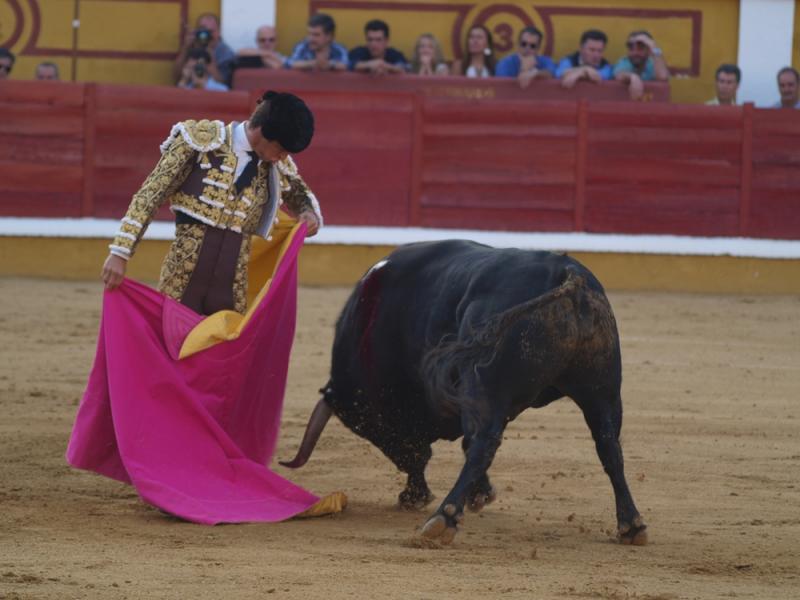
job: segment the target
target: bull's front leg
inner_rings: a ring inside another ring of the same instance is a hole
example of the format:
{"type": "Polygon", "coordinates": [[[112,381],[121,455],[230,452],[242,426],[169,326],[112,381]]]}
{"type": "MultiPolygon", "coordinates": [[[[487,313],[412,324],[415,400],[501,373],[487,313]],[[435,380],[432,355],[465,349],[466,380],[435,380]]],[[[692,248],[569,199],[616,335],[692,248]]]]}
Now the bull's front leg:
{"type": "Polygon", "coordinates": [[[398,495],[398,504],[399,508],[410,510],[421,509],[432,501],[434,497],[428,486],[425,476],[425,469],[432,455],[431,445],[422,443],[413,445],[406,443],[399,444],[384,450],[397,467],[408,475],[407,483],[403,491],[398,495]]]}
{"type": "Polygon", "coordinates": [[[429,488],[424,475],[424,470],[415,470],[409,472],[406,486],[403,491],[399,494],[398,501],[398,506],[403,509],[410,510],[415,510],[420,509],[429,504],[435,498],[429,488]]]}
{"type": "Polygon", "coordinates": [[[486,473],[501,442],[506,423],[505,414],[492,415],[486,423],[478,422],[477,428],[471,428],[465,424],[465,433],[471,429],[476,432],[469,439],[465,464],[455,485],[436,511],[424,524],[421,532],[424,537],[438,540],[445,545],[451,543],[458,530],[458,525],[463,523],[465,503],[471,492],[475,491],[483,479],[488,484],[486,473]]]}

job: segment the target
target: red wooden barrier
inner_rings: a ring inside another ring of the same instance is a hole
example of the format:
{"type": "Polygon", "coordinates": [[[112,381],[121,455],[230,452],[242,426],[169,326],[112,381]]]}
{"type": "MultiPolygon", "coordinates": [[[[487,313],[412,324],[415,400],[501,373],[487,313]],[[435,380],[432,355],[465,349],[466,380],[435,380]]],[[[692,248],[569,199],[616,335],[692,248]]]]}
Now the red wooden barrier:
{"type": "MultiPolygon", "coordinates": [[[[336,76],[317,80],[300,74],[308,89],[301,93],[316,114],[317,134],[311,148],[297,158],[304,176],[320,198],[328,224],[407,226],[412,225],[487,229],[692,234],[800,239],[800,143],[800,111],[600,101],[515,99],[507,97],[479,100],[416,89],[347,90],[336,76]],[[325,80],[338,82],[324,90],[325,80]]],[[[14,81],[0,84],[0,216],[119,217],[159,156],[158,148],[174,123],[187,118],[213,118],[225,121],[246,119],[259,89],[225,94],[169,88],[14,81]]],[[[159,217],[171,217],[165,208],[159,217]]]]}
{"type": "Polygon", "coordinates": [[[77,217],[81,215],[84,172],[84,85],[53,82],[3,82],[0,92],[0,187],[0,214],[26,216],[47,215],[61,217],[77,217]]]}
{"type": "Polygon", "coordinates": [[[752,188],[750,200],[750,224],[748,235],[764,237],[800,239],[800,115],[798,110],[756,110],[753,115],[752,166],[752,188]]]}
{"type": "Polygon", "coordinates": [[[658,233],[680,232],[695,235],[739,235],[739,188],[741,181],[741,109],[720,107],[652,105],[648,107],[606,103],[600,103],[589,106],[589,145],[587,179],[586,230],[598,232],[658,233]]]}

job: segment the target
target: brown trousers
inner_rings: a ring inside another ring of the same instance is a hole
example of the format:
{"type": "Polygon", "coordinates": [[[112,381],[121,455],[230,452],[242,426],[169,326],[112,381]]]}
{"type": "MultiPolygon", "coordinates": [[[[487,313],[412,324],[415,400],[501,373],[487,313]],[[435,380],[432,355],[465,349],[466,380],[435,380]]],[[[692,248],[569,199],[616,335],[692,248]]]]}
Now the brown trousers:
{"type": "Polygon", "coordinates": [[[196,265],[180,301],[199,314],[209,315],[221,310],[236,310],[233,289],[236,272],[242,245],[242,234],[226,229],[220,229],[207,226],[196,265]]]}

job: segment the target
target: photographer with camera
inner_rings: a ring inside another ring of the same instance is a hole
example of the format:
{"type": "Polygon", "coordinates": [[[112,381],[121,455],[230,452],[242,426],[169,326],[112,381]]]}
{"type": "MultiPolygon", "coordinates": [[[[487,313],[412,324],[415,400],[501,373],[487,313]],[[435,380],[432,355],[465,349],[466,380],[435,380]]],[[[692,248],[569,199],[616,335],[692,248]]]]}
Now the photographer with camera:
{"type": "Polygon", "coordinates": [[[178,82],[177,86],[189,89],[198,89],[210,91],[229,91],[228,86],[218,81],[211,75],[209,67],[212,61],[211,55],[205,49],[199,48],[194,48],[189,50],[187,58],[183,66],[180,80],[178,82]]]}
{"type": "Polygon", "coordinates": [[[216,15],[208,13],[198,17],[195,28],[191,29],[187,26],[182,45],[176,57],[173,73],[176,81],[180,82],[183,78],[185,65],[192,49],[206,50],[210,59],[205,65],[210,77],[220,84],[230,85],[234,63],[236,56],[234,51],[220,38],[220,22],[216,15]]]}

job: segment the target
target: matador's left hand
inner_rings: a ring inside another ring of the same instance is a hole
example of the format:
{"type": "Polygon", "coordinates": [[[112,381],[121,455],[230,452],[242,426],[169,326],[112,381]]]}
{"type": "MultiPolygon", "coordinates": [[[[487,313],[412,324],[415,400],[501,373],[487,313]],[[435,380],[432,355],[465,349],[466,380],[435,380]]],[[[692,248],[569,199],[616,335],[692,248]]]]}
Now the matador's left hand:
{"type": "Polygon", "coordinates": [[[307,225],[307,237],[312,237],[318,232],[320,225],[318,216],[312,210],[306,210],[297,216],[298,221],[307,225]]]}

